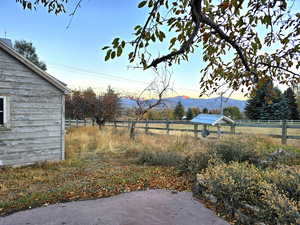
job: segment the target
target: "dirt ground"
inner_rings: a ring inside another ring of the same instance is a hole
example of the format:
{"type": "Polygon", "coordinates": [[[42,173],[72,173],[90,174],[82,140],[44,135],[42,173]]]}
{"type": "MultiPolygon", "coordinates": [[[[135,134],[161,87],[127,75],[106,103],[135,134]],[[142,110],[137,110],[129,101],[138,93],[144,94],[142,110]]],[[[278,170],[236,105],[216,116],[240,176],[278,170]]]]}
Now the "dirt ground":
{"type": "Polygon", "coordinates": [[[113,197],[94,200],[72,202],[68,203],[58,204],[48,206],[20,212],[4,217],[0,217],[0,224],[3,225],[89,225],[230,225],[218,217],[210,210],[194,199],[191,192],[174,192],[163,190],[150,190],[148,191],[141,191],[122,194],[113,197]]]}

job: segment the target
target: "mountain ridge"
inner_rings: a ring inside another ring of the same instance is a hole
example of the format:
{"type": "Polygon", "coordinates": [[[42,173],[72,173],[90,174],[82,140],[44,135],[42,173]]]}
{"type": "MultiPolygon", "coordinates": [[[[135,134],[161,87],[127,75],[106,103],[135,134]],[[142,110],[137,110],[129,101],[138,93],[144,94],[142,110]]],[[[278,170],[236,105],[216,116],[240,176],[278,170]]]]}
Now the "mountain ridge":
{"type": "MultiPolygon", "coordinates": [[[[177,97],[172,97],[164,98],[162,101],[165,107],[173,109],[175,108],[178,102],[181,102],[185,109],[186,111],[187,109],[188,108],[197,107],[201,109],[207,108],[208,110],[219,109],[220,109],[221,101],[221,97],[203,99],[201,98],[191,98],[187,96],[175,96],[177,97]]],[[[246,101],[244,100],[238,100],[236,99],[223,97],[223,108],[230,107],[228,106],[233,106],[237,107],[241,110],[239,111],[244,111],[246,105],[246,101]]],[[[127,98],[121,98],[121,105],[125,108],[132,108],[136,107],[136,103],[134,100],[127,98]]],[[[150,101],[148,102],[151,103],[155,101],[155,99],[144,100],[146,101],[150,101]]],[[[160,106],[156,108],[162,108],[162,106],[160,106]]]]}

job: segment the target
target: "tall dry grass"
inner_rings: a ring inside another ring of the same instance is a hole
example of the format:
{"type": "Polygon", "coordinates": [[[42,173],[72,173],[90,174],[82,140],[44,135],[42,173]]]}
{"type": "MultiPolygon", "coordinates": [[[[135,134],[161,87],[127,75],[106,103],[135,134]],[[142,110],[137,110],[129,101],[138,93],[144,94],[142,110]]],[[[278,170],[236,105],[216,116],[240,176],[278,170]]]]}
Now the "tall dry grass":
{"type": "Polygon", "coordinates": [[[65,150],[67,159],[71,159],[86,156],[87,154],[103,152],[119,152],[124,150],[124,146],[127,146],[131,144],[129,139],[124,132],[119,132],[112,129],[105,128],[100,131],[98,127],[88,126],[87,127],[73,128],[69,129],[65,137],[65,150]]]}
{"type": "Polygon", "coordinates": [[[172,135],[160,134],[146,134],[143,132],[138,132],[134,140],[129,139],[129,131],[124,128],[120,128],[116,129],[107,127],[100,130],[96,127],[89,126],[87,127],[73,128],[68,131],[65,138],[66,146],[66,158],[69,159],[84,157],[89,154],[105,152],[124,153],[128,156],[135,156],[150,157],[150,160],[161,160],[160,164],[165,164],[161,161],[168,161],[165,165],[175,164],[181,158],[192,156],[199,153],[206,153],[213,150],[217,145],[220,148],[228,148],[233,147],[239,151],[245,149],[249,152],[253,152],[254,155],[265,155],[276,150],[282,146],[274,143],[273,139],[265,137],[249,135],[223,135],[220,139],[214,138],[196,139],[189,135],[185,135],[182,133],[172,135]],[[171,163],[173,159],[175,163],[171,163]]]}

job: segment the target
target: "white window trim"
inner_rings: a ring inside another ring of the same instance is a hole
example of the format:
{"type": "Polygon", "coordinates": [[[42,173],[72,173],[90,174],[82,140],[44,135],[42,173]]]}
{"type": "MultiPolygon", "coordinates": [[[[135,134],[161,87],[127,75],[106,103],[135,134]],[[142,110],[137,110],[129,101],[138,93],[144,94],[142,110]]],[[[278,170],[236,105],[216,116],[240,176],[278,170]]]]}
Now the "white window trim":
{"type": "Polygon", "coordinates": [[[10,118],[10,109],[9,100],[9,96],[1,96],[0,94],[0,98],[4,100],[4,123],[3,127],[2,125],[0,125],[0,129],[1,127],[4,128],[2,127],[6,128],[9,128],[10,126],[10,122],[9,124],[10,118]]]}

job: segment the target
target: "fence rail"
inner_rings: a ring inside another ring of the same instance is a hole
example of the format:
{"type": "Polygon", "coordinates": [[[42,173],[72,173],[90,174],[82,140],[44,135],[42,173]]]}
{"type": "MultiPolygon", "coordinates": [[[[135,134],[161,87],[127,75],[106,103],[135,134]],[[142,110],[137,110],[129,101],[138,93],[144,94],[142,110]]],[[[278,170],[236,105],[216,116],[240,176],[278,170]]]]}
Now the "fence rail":
{"type": "MultiPolygon", "coordinates": [[[[188,121],[178,121],[156,120],[146,120],[142,121],[124,120],[117,120],[106,123],[105,125],[109,126],[129,128],[133,126],[136,129],[143,129],[146,133],[150,130],[156,130],[165,131],[169,135],[170,131],[187,132],[193,132],[195,137],[198,137],[198,134],[202,132],[202,129],[198,129],[201,124],[195,123],[188,121]],[[194,125],[193,129],[187,128],[174,128],[169,125],[194,125]],[[154,124],[164,125],[164,127],[150,127],[154,124]]],[[[221,134],[243,134],[243,132],[236,132],[236,128],[240,127],[259,128],[276,128],[281,129],[281,134],[262,134],[275,138],[280,138],[282,143],[282,144],[286,144],[288,139],[293,139],[300,140],[300,136],[292,135],[288,135],[288,129],[299,129],[299,135],[300,135],[300,121],[283,121],[278,120],[274,121],[268,121],[266,124],[261,121],[238,121],[233,124],[222,124],[223,127],[230,127],[230,131],[221,131],[221,134]]],[[[66,128],[83,126],[92,125],[97,125],[91,120],[66,120],[66,128]]],[[[218,134],[218,131],[213,131],[213,130],[209,132],[218,134]]]]}

